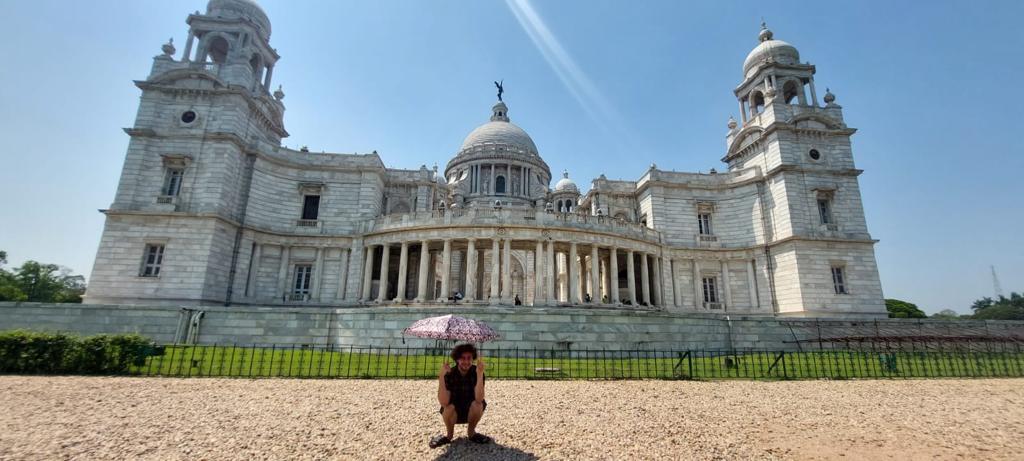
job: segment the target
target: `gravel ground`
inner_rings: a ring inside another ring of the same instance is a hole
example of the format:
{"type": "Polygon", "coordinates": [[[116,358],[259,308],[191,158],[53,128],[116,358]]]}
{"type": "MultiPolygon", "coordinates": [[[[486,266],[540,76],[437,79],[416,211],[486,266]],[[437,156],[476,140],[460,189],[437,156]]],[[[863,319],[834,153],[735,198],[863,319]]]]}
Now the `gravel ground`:
{"type": "Polygon", "coordinates": [[[457,441],[439,449],[427,448],[428,439],[444,430],[436,407],[436,381],[352,380],[277,380],[59,377],[6,377],[0,377],[0,459],[476,459],[901,459],[1022,459],[1024,450],[1024,380],[805,381],[801,382],[688,382],[642,381],[598,382],[492,381],[487,388],[488,409],[478,430],[495,438],[494,444],[478,445],[464,439],[464,426],[457,426],[457,441]]]}

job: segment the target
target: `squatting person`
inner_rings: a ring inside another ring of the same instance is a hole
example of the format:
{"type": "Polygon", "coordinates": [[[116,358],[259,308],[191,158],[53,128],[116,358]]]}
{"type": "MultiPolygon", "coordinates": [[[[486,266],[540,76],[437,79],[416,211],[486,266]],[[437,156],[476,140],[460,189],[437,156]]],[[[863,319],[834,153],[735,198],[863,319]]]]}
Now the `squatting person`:
{"type": "Polygon", "coordinates": [[[433,448],[450,443],[454,435],[454,425],[459,424],[467,424],[467,435],[470,441],[478,443],[488,443],[492,441],[490,437],[476,432],[476,427],[481,419],[487,405],[485,398],[485,362],[472,344],[460,344],[451,351],[451,358],[458,364],[453,370],[447,361],[443,362],[438,378],[438,390],[437,397],[442,417],[446,428],[446,435],[439,435],[431,439],[429,446],[433,448]]]}

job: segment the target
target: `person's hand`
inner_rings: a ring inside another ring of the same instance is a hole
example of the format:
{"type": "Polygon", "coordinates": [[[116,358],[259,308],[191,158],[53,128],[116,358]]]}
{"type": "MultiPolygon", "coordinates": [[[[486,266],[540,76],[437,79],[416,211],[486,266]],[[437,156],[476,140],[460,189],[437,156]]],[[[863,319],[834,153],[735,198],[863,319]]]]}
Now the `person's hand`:
{"type": "Polygon", "coordinates": [[[476,366],[476,370],[478,375],[483,375],[484,371],[485,371],[486,365],[482,355],[478,355],[476,366]]]}
{"type": "Polygon", "coordinates": [[[444,376],[448,374],[451,370],[451,368],[448,362],[444,361],[442,364],[440,372],[440,376],[444,376]]]}

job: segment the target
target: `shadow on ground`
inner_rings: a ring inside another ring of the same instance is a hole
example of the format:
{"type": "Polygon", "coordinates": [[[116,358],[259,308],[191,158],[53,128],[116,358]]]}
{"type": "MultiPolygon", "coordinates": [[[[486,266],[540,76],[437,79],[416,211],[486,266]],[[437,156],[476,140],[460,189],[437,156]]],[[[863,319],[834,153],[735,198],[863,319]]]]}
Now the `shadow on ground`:
{"type": "Polygon", "coordinates": [[[535,461],[539,459],[537,455],[520,450],[516,448],[508,447],[495,442],[484,444],[473,443],[464,437],[459,437],[449,444],[444,446],[444,450],[434,460],[473,459],[504,460],[523,461],[535,461]]]}

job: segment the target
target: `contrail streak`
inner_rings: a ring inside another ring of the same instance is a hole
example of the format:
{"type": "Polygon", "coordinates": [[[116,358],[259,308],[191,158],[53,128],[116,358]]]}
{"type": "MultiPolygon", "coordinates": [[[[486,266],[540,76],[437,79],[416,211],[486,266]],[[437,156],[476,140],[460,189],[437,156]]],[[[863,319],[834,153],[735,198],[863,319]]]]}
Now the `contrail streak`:
{"type": "Polygon", "coordinates": [[[528,0],[505,0],[508,6],[524,30],[562,82],[591,118],[604,128],[620,132],[626,131],[620,117],[593,83],[576,63],[539,16],[528,0]]]}

